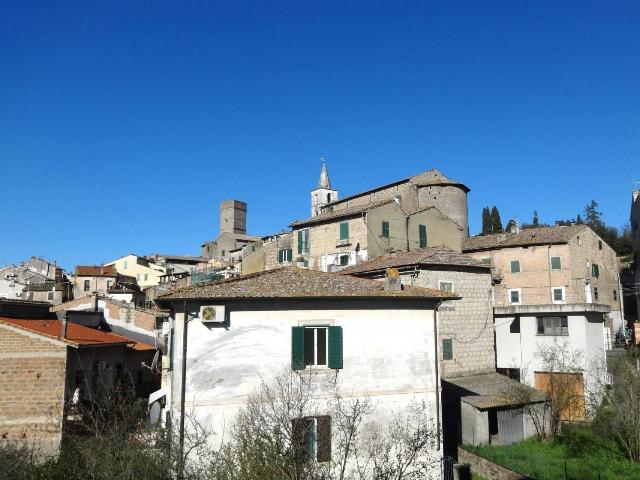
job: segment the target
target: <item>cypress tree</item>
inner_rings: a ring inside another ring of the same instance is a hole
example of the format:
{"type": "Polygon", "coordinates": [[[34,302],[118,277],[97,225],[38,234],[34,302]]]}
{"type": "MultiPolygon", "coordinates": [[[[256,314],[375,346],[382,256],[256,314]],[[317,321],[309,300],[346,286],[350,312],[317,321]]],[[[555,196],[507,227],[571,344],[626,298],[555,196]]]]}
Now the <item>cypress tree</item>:
{"type": "Polygon", "coordinates": [[[491,222],[491,233],[501,233],[504,231],[503,228],[501,221],[499,212],[496,206],[493,206],[493,207],[490,214],[491,222]]]}
{"type": "Polygon", "coordinates": [[[532,226],[534,227],[538,227],[539,225],[539,220],[537,210],[534,210],[534,213],[532,222],[532,226]]]}
{"type": "Polygon", "coordinates": [[[491,219],[489,207],[484,207],[482,211],[482,231],[481,235],[487,235],[491,233],[491,219]]]}

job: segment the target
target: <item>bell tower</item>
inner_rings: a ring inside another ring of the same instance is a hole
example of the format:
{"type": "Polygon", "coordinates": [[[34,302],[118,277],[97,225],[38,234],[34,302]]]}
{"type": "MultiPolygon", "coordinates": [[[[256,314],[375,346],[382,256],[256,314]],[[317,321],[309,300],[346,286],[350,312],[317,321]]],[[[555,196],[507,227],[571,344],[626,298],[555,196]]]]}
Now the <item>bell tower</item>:
{"type": "Polygon", "coordinates": [[[321,210],[321,207],[338,200],[338,191],[331,188],[331,186],[324,156],[320,157],[322,164],[318,185],[315,189],[311,191],[311,217],[315,216],[319,214],[321,210]]]}

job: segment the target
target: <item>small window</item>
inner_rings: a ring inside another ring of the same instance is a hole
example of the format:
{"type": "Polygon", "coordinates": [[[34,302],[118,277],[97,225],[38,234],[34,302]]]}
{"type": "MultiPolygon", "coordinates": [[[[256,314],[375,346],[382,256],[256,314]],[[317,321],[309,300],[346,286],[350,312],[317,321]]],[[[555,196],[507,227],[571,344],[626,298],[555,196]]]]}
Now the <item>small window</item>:
{"type": "Polygon", "coordinates": [[[339,237],[341,241],[348,240],[349,238],[349,223],[347,222],[343,222],[339,224],[339,231],[340,237],[339,237]]]}
{"type": "Polygon", "coordinates": [[[582,241],[580,237],[581,236],[577,236],[577,240],[578,246],[581,246],[582,245],[582,241]]]}
{"type": "Polygon", "coordinates": [[[278,252],[278,262],[280,263],[291,262],[292,258],[292,249],[280,249],[278,252]]]}
{"type": "Polygon", "coordinates": [[[331,416],[315,416],[311,417],[296,418],[292,422],[293,434],[295,441],[295,450],[300,453],[299,457],[307,462],[326,462],[331,460],[331,416]]]}
{"type": "Polygon", "coordinates": [[[482,257],[481,259],[481,263],[489,265],[492,265],[492,257],[482,257]]]}
{"type": "Polygon", "coordinates": [[[427,247],[427,232],[426,225],[419,224],[419,246],[422,250],[423,249],[427,247]]]}
{"type": "Polygon", "coordinates": [[[443,360],[452,360],[453,358],[453,340],[451,339],[443,339],[442,342],[443,356],[443,360]]]}
{"type": "Polygon", "coordinates": [[[327,196],[327,203],[331,203],[331,193],[328,193],[327,196]]]}
{"type": "Polygon", "coordinates": [[[453,283],[449,281],[440,281],[439,284],[439,289],[443,291],[449,292],[453,292],[454,291],[453,287],[453,283]]]}
{"type": "Polygon", "coordinates": [[[592,277],[597,278],[599,277],[599,265],[594,263],[592,265],[592,277]]]}
{"type": "Polygon", "coordinates": [[[382,229],[381,236],[385,238],[388,238],[390,233],[389,222],[385,221],[383,221],[382,224],[382,229]]]}
{"type": "Polygon", "coordinates": [[[510,327],[510,333],[520,333],[520,319],[519,317],[515,317],[513,321],[511,322],[510,327]]]}
{"type": "Polygon", "coordinates": [[[509,291],[509,299],[511,304],[519,304],[521,299],[520,298],[520,290],[518,289],[513,289],[509,291]]]}
{"type": "Polygon", "coordinates": [[[309,229],[298,230],[298,254],[302,254],[309,253],[309,229]]]}
{"type": "Polygon", "coordinates": [[[107,280],[106,286],[107,284],[107,290],[109,290],[111,288],[112,284],[112,280],[107,280]]]}
{"type": "Polygon", "coordinates": [[[148,279],[148,274],[145,273],[144,276],[144,281],[147,281],[148,279]]]}
{"type": "Polygon", "coordinates": [[[136,280],[139,282],[141,279],[141,274],[136,274],[136,280]]]}
{"type": "Polygon", "coordinates": [[[537,335],[548,335],[553,336],[568,335],[568,319],[565,315],[561,317],[537,317],[537,335]]]}
{"type": "Polygon", "coordinates": [[[552,293],[553,303],[559,303],[564,302],[564,288],[560,287],[556,287],[552,288],[552,293]]]}
{"type": "Polygon", "coordinates": [[[50,302],[51,301],[54,299],[54,293],[55,292],[51,291],[47,293],[47,298],[50,302]]]}
{"type": "Polygon", "coordinates": [[[598,290],[597,286],[596,288],[595,286],[593,289],[594,297],[594,299],[597,300],[599,299],[598,290]]]}
{"type": "Polygon", "coordinates": [[[612,292],[613,294],[613,300],[616,301],[618,300],[617,290],[614,289],[612,292]]]}
{"type": "Polygon", "coordinates": [[[128,267],[128,261],[124,261],[124,269],[127,269],[128,267]]]}
{"type": "Polygon", "coordinates": [[[345,266],[349,265],[349,255],[340,255],[339,259],[340,265],[341,266],[345,266]]]}
{"type": "Polygon", "coordinates": [[[551,261],[550,259],[551,265],[551,269],[554,270],[561,270],[562,268],[561,261],[561,257],[557,256],[551,257],[551,261]]]}
{"type": "Polygon", "coordinates": [[[327,327],[313,327],[304,329],[304,362],[305,366],[327,366],[327,358],[328,342],[327,327]]]}
{"type": "Polygon", "coordinates": [[[598,246],[599,250],[602,250],[603,248],[603,243],[600,239],[598,242],[598,246]]]}
{"type": "Polygon", "coordinates": [[[85,292],[90,290],[90,280],[84,280],[84,290],[85,292]]]}
{"type": "Polygon", "coordinates": [[[521,271],[520,268],[520,264],[519,260],[512,260],[510,263],[510,267],[511,273],[518,273],[521,271]]]}

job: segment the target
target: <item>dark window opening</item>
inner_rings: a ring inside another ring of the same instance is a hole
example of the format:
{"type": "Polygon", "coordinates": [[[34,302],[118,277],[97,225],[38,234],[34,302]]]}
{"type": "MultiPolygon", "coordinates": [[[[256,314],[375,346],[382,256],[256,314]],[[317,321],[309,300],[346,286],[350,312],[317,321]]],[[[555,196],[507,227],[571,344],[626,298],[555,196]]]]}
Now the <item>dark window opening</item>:
{"type": "Polygon", "coordinates": [[[442,343],[443,353],[443,360],[452,360],[453,358],[453,340],[451,339],[443,339],[442,343]]]}
{"type": "Polygon", "coordinates": [[[537,317],[537,335],[549,335],[553,336],[568,335],[568,317],[564,316],[560,317],[537,317]]]}
{"type": "Polygon", "coordinates": [[[511,322],[510,327],[510,333],[520,333],[520,319],[521,318],[517,317],[511,322]]]}

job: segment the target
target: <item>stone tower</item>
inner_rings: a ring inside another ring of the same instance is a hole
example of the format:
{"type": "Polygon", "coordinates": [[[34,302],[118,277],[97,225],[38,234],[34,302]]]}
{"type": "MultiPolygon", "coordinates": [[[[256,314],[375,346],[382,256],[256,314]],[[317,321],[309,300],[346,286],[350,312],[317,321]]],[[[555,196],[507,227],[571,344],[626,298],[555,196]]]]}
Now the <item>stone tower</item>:
{"type": "Polygon", "coordinates": [[[321,157],[322,166],[319,180],[317,188],[311,191],[311,217],[319,215],[321,207],[330,203],[338,200],[338,191],[331,188],[331,186],[324,157],[321,157]]]}
{"type": "Polygon", "coordinates": [[[247,204],[244,202],[236,200],[227,200],[220,203],[220,233],[246,234],[246,220],[247,204]]]}

